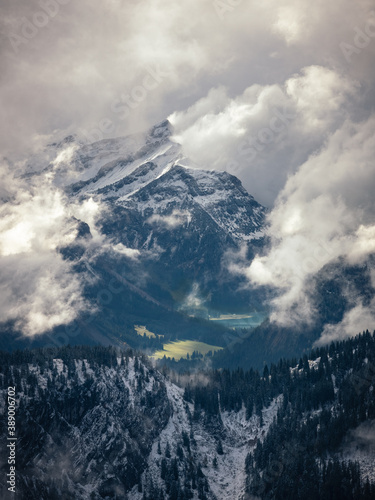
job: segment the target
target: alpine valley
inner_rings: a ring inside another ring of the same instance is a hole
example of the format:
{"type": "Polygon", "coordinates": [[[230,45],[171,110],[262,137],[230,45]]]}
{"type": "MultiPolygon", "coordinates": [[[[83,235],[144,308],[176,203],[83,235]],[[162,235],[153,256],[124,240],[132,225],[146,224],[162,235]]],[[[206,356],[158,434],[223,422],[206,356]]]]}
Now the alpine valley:
{"type": "Polygon", "coordinates": [[[52,173],[55,185],[64,190],[71,203],[75,204],[90,200],[100,203],[101,209],[95,228],[84,220],[75,219],[77,231],[75,242],[59,249],[64,259],[71,261],[73,272],[78,273],[85,284],[84,292],[94,311],[80,317],[75,324],[61,326],[28,342],[17,333],[12,324],[3,325],[1,340],[3,349],[30,346],[56,345],[73,344],[113,344],[145,349],[161,348],[166,341],[187,339],[223,348],[229,343],[228,332],[233,329],[254,327],[266,317],[265,291],[250,289],[244,276],[231,271],[231,265],[237,261],[249,262],[256,253],[261,252],[265,242],[264,230],[266,211],[244,188],[237,178],[227,173],[200,169],[185,158],[179,145],[171,140],[171,125],[167,120],[143,134],[85,144],[70,136],[60,143],[51,144],[40,154],[29,160],[26,176],[35,183],[39,176],[52,173]],[[93,236],[93,230],[100,233],[99,243],[93,236]],[[139,335],[141,326],[147,334],[139,335]]]}
{"type": "Polygon", "coordinates": [[[74,240],[58,247],[58,253],[81,284],[86,307],[74,320],[39,335],[24,336],[13,320],[0,324],[0,443],[7,450],[6,413],[9,407],[8,388],[13,389],[17,431],[17,497],[9,493],[5,471],[10,470],[4,453],[1,457],[0,497],[34,500],[72,499],[83,500],[117,499],[146,500],[259,500],[370,500],[375,498],[375,404],[375,337],[369,331],[329,346],[313,348],[326,324],[339,324],[350,304],[349,296],[361,297],[368,305],[374,298],[371,257],[360,267],[337,260],[315,275],[311,301],[316,312],[314,323],[285,328],[269,321],[269,303],[278,291],[266,287],[252,288],[243,270],[269,247],[267,209],[255,200],[236,177],[224,171],[208,170],[185,157],[182,147],[173,139],[172,125],[166,120],[145,133],[88,143],[73,135],[50,145],[29,159],[22,178],[34,185],[47,176],[72,207],[90,206],[95,216],[78,216],[73,210],[69,222],[74,228],[74,240]]]}
{"type": "Polygon", "coordinates": [[[41,153],[30,158],[23,177],[36,184],[40,176],[52,175],[54,185],[65,191],[68,202],[75,206],[92,201],[101,207],[95,221],[72,218],[76,228],[75,241],[58,249],[83,284],[84,296],[90,307],[72,323],[61,325],[44,334],[29,338],[23,337],[12,322],[1,325],[0,347],[7,350],[16,348],[86,344],[128,346],[152,353],[173,341],[190,341],[190,352],[216,352],[212,363],[217,367],[263,367],[265,363],[310,350],[325,324],[341,322],[348,303],[346,291],[370,301],[373,296],[371,281],[372,261],[359,268],[339,263],[328,266],[316,277],[315,295],[311,298],[316,312],[314,324],[295,329],[279,327],[267,321],[268,304],[275,290],[250,286],[243,270],[256,255],[266,251],[268,242],[266,220],[267,210],[246,191],[238,178],[223,171],[204,170],[186,158],[180,145],[174,141],[172,126],[166,120],[145,133],[119,138],[102,140],[90,144],[72,136],[47,146],[41,153]]]}

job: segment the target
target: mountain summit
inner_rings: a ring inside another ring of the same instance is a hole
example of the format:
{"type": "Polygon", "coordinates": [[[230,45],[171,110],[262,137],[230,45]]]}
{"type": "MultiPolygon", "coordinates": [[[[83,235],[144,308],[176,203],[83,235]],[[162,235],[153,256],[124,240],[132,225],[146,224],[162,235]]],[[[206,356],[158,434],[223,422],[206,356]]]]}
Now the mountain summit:
{"type": "Polygon", "coordinates": [[[120,244],[127,249],[138,252],[139,260],[143,265],[142,269],[149,277],[146,287],[157,288],[170,296],[173,307],[180,308],[189,294],[197,290],[208,299],[208,306],[221,311],[225,304],[230,307],[236,303],[236,310],[248,310],[250,300],[254,293],[240,291],[242,278],[230,274],[226,260],[228,253],[236,253],[245,247],[246,258],[250,259],[262,248],[264,237],[264,222],[266,211],[244,188],[238,178],[226,172],[199,168],[185,157],[181,146],[171,139],[173,131],[169,122],[165,121],[150,129],[146,134],[138,134],[130,137],[104,140],[80,147],[74,152],[73,159],[79,180],[68,186],[66,190],[73,199],[95,198],[105,204],[106,209],[101,221],[101,231],[116,245],[120,244]],[[174,302],[179,295],[179,304],[174,302]]]}
{"type": "Polygon", "coordinates": [[[164,221],[166,226],[174,227],[184,220],[191,222],[192,216],[188,211],[201,212],[201,217],[209,217],[219,229],[235,240],[249,241],[263,237],[262,227],[264,223],[265,209],[250,196],[237,178],[225,172],[197,168],[183,153],[181,146],[171,140],[172,128],[167,120],[153,127],[144,137],[137,135],[122,139],[110,139],[82,147],[75,155],[76,164],[80,164],[80,181],[70,186],[69,190],[73,196],[92,195],[130,210],[135,210],[147,218],[158,215],[151,220],[163,223],[161,217],[173,217],[164,221]],[[184,213],[186,217],[174,217],[174,213],[184,213]]]}
{"type": "Polygon", "coordinates": [[[204,341],[215,346],[223,346],[226,327],[210,318],[220,319],[221,315],[242,314],[248,319],[256,309],[261,309],[264,297],[259,290],[250,289],[245,277],[231,272],[233,261],[250,262],[254,255],[262,251],[264,243],[264,225],[266,210],[245,189],[238,178],[224,171],[209,170],[197,166],[186,157],[180,144],[173,141],[173,130],[169,121],[162,121],[145,133],[84,144],[71,135],[63,141],[50,144],[41,154],[30,159],[27,174],[37,183],[39,175],[46,174],[66,193],[65,199],[76,209],[90,199],[95,199],[98,208],[96,221],[85,219],[84,210],[74,220],[85,229],[86,239],[78,236],[69,246],[58,249],[64,259],[70,261],[84,287],[84,296],[98,311],[95,323],[84,324],[85,337],[76,336],[74,340],[85,344],[88,336],[97,343],[109,338],[109,343],[116,343],[119,336],[133,347],[140,347],[136,327],[141,324],[167,339],[186,338],[204,341]],[[120,280],[119,292],[106,291],[113,279],[120,280]],[[111,297],[107,303],[103,303],[102,294],[111,297]],[[200,326],[189,322],[199,318],[200,326]],[[101,237],[89,239],[91,232],[101,237]]]}

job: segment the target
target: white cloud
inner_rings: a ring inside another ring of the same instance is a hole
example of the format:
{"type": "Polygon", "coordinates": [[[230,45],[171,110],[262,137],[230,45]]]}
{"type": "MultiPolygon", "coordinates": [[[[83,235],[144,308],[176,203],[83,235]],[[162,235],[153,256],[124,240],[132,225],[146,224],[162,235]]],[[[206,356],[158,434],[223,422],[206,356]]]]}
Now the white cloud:
{"type": "Polygon", "coordinates": [[[302,10],[298,10],[295,6],[288,5],[286,6],[282,6],[278,9],[277,14],[277,19],[273,26],[274,31],[280,34],[285,40],[288,45],[289,45],[299,40],[304,34],[307,22],[306,15],[302,10]]]}
{"type": "Polygon", "coordinates": [[[200,291],[198,283],[194,283],[192,288],[190,292],[185,299],[181,307],[181,309],[198,309],[202,307],[204,302],[203,302],[200,291]]]}
{"type": "Polygon", "coordinates": [[[66,222],[66,212],[61,192],[53,189],[42,189],[31,192],[23,191],[19,193],[15,202],[6,204],[0,207],[0,231],[1,235],[0,248],[0,256],[16,255],[25,252],[38,251],[43,249],[55,251],[58,245],[66,245],[73,242],[76,235],[76,230],[74,222],[66,222]],[[62,234],[57,233],[56,228],[63,228],[62,234]]]}
{"type": "MultiPolygon", "coordinates": [[[[75,319],[81,312],[89,307],[82,295],[84,275],[79,276],[74,273],[70,262],[63,259],[59,249],[74,242],[78,234],[77,220],[73,216],[83,216],[94,225],[94,214],[99,212],[97,204],[91,200],[76,206],[70,205],[61,190],[53,186],[53,173],[49,172],[30,179],[12,178],[6,165],[2,165],[1,170],[8,181],[7,199],[0,206],[0,321],[15,321],[16,326],[26,335],[40,334],[61,324],[66,324],[75,319]]],[[[87,245],[95,244],[87,241],[87,245]]]]}
{"type": "MultiPolygon", "coordinates": [[[[375,144],[373,140],[375,117],[358,124],[348,121],[334,134],[330,137],[325,146],[319,153],[311,156],[287,182],[277,201],[275,206],[269,217],[272,247],[266,256],[256,258],[247,270],[248,277],[256,285],[275,285],[280,291],[280,295],[273,302],[273,309],[272,319],[282,324],[290,324],[299,319],[310,320],[313,313],[309,298],[312,279],[325,265],[343,258],[350,264],[362,263],[374,250],[374,227],[375,206],[373,196],[375,185],[375,165],[373,160],[375,153],[375,144]]],[[[356,311],[364,312],[362,306],[348,313],[343,330],[348,331],[355,321],[348,322],[353,318],[357,319],[356,311]]],[[[358,324],[354,333],[373,317],[369,307],[368,312],[358,324]]],[[[366,326],[372,328],[372,323],[366,326]]]]}
{"type": "Polygon", "coordinates": [[[145,221],[150,224],[154,224],[163,226],[169,229],[173,229],[177,227],[185,224],[189,224],[191,220],[191,214],[187,211],[183,211],[175,209],[170,215],[166,215],[154,214],[145,221]]]}
{"type": "Polygon", "coordinates": [[[312,151],[321,146],[327,134],[334,130],[346,115],[346,100],[356,92],[358,84],[325,67],[311,66],[302,69],[300,73],[288,78],[283,85],[251,85],[238,97],[230,98],[224,87],[213,89],[207,95],[185,111],[172,114],[169,118],[175,129],[175,140],[182,144],[185,152],[194,162],[207,168],[224,169],[240,177],[251,194],[263,204],[271,206],[284,185],[289,175],[295,172],[312,151]]]}
{"type": "Polygon", "coordinates": [[[306,133],[310,134],[319,129],[325,131],[329,130],[338,115],[340,119],[343,115],[342,108],[349,97],[355,93],[359,84],[355,81],[351,81],[332,70],[326,67],[318,66],[310,66],[302,69],[301,74],[296,75],[287,80],[285,87],[288,95],[294,100],[296,107],[296,112],[300,113],[301,119],[298,123],[306,128],[306,133]]]}
{"type": "Polygon", "coordinates": [[[71,144],[73,145],[68,146],[60,151],[56,158],[54,159],[52,165],[53,163],[54,168],[59,168],[62,164],[64,165],[68,164],[69,165],[73,158],[74,154],[78,147],[76,144],[71,144]]]}
{"type": "Polygon", "coordinates": [[[62,324],[67,324],[74,320],[81,311],[85,310],[88,306],[82,296],[82,283],[80,278],[72,273],[71,266],[60,257],[56,252],[46,251],[38,253],[30,252],[0,258],[0,265],[1,276],[0,281],[1,296],[0,305],[1,321],[15,320],[15,326],[28,336],[40,334],[62,324]]]}
{"type": "Polygon", "coordinates": [[[116,252],[126,256],[127,257],[131,259],[136,259],[140,256],[140,252],[139,250],[126,247],[121,243],[119,243],[110,247],[116,252]]]}
{"type": "Polygon", "coordinates": [[[372,301],[369,306],[365,306],[361,303],[356,304],[353,308],[346,312],[341,322],[337,324],[331,324],[325,325],[324,329],[320,338],[316,343],[316,345],[325,345],[331,342],[344,340],[349,338],[368,329],[370,331],[374,331],[375,327],[375,300],[372,301]]]}
{"type": "Polygon", "coordinates": [[[92,198],[87,199],[83,200],[69,206],[70,213],[76,218],[85,222],[90,226],[90,231],[93,238],[93,245],[104,245],[105,239],[98,228],[96,222],[99,217],[107,208],[101,204],[97,201],[92,198]]]}

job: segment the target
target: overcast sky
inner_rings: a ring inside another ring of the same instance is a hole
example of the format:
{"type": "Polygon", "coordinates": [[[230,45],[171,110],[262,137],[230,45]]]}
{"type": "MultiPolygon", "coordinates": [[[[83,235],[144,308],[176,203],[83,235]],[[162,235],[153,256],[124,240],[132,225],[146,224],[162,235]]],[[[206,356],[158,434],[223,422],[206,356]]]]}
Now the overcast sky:
{"type": "Polygon", "coordinates": [[[199,101],[209,100],[215,91],[222,95],[206,105],[201,114],[215,115],[236,110],[233,106],[251,106],[259,100],[257,109],[253,110],[255,124],[249,124],[250,118],[236,117],[236,125],[253,129],[267,124],[267,103],[282,108],[285,99],[298,99],[306,114],[309,107],[324,120],[324,125],[336,126],[335,116],[327,116],[341,106],[359,120],[370,113],[374,105],[374,65],[375,43],[374,36],[367,42],[359,37],[355,46],[356,29],[374,31],[375,3],[370,1],[335,0],[331,2],[300,0],[296,1],[202,0],[92,1],[52,0],[1,0],[1,51],[2,117],[1,144],[3,151],[14,150],[56,130],[61,132],[97,129],[105,118],[113,122],[115,129],[110,135],[120,135],[147,127],[177,111],[182,112],[199,101]],[[312,74],[305,69],[313,66],[334,72],[330,79],[321,83],[318,72],[312,74]],[[301,87],[288,90],[285,86],[290,79],[296,79],[301,87]],[[354,102],[350,89],[359,84],[360,88],[356,96],[360,102],[354,102]],[[260,97],[262,89],[268,89],[271,94],[260,97]],[[317,102],[314,95],[315,87],[319,92],[317,102]]]}
{"type": "MultiPolygon", "coordinates": [[[[264,2],[249,0],[104,0],[59,0],[2,0],[0,5],[1,27],[1,118],[0,145],[3,156],[23,158],[54,138],[74,133],[81,137],[97,139],[118,136],[142,130],[168,117],[175,127],[175,137],[192,159],[204,168],[224,169],[238,176],[252,195],[272,209],[270,220],[273,245],[268,255],[244,270],[253,284],[272,284],[280,288],[280,297],[274,304],[274,318],[290,318],[289,310],[292,304],[302,303],[305,317],[312,313],[307,302],[309,279],[326,264],[340,257],[359,263],[375,248],[374,204],[375,156],[375,2],[367,0],[315,0],[268,0],[264,2]]],[[[345,332],[353,328],[352,322],[366,316],[366,324],[373,320],[372,312],[359,301],[346,319],[345,332]]],[[[16,190],[11,174],[2,167],[4,180],[2,189],[16,190]]],[[[55,193],[49,200],[52,213],[65,202],[55,193]]],[[[31,199],[24,194],[22,202],[34,206],[31,199]]],[[[325,335],[337,335],[332,327],[325,335]]]]}

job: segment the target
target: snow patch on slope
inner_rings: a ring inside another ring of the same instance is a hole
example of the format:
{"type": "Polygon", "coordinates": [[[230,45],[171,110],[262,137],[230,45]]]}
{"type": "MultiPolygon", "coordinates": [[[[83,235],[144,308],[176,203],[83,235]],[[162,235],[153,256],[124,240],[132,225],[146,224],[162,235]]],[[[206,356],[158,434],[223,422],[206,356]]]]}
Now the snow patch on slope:
{"type": "MultiPolygon", "coordinates": [[[[191,444],[192,453],[196,463],[201,463],[203,472],[208,481],[211,492],[207,498],[220,500],[222,499],[241,500],[244,498],[246,477],[245,468],[246,455],[254,449],[258,440],[263,440],[276,416],[282,400],[282,396],[275,398],[271,403],[269,407],[263,410],[264,425],[260,428],[258,416],[254,415],[247,421],[245,408],[237,412],[221,412],[222,427],[221,438],[224,454],[217,455],[217,440],[214,436],[205,426],[201,419],[197,422],[191,418],[194,411],[194,405],[185,401],[183,397],[183,389],[166,380],[167,394],[173,408],[173,414],[167,425],[162,431],[158,439],[154,442],[148,460],[147,475],[151,477],[154,484],[162,487],[163,483],[160,478],[160,464],[168,442],[173,457],[180,442],[183,431],[194,436],[195,444],[191,444]],[[218,463],[217,468],[212,465],[215,457],[218,463]],[[159,441],[162,455],[158,454],[159,441]]],[[[142,500],[142,495],[135,486],[129,497],[132,500],[142,500]]],[[[198,498],[196,490],[194,499],[198,498]]]]}

